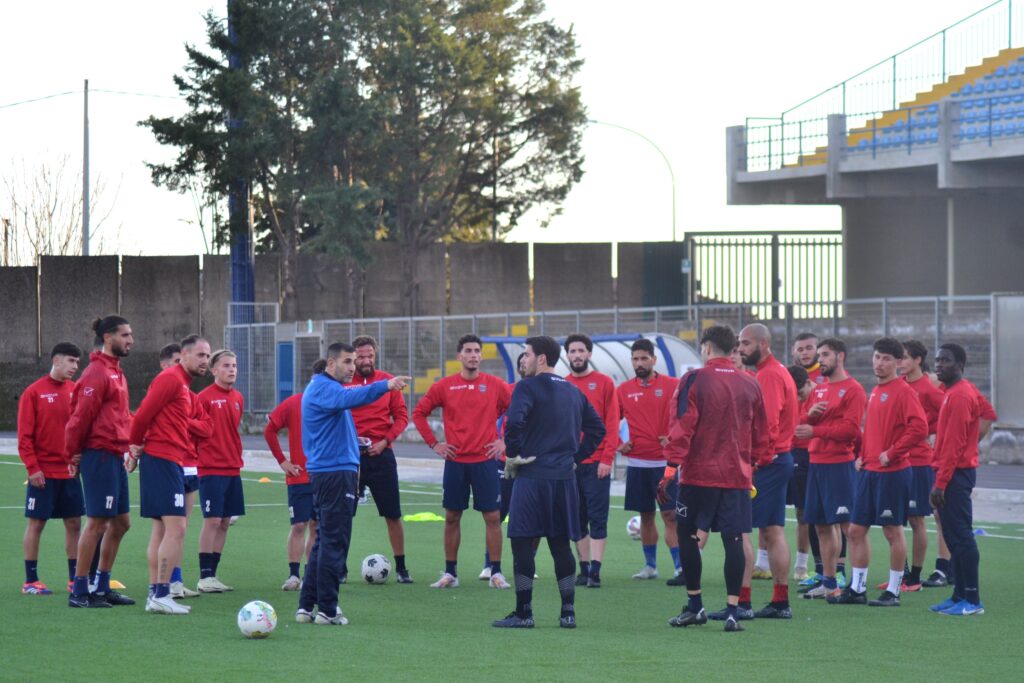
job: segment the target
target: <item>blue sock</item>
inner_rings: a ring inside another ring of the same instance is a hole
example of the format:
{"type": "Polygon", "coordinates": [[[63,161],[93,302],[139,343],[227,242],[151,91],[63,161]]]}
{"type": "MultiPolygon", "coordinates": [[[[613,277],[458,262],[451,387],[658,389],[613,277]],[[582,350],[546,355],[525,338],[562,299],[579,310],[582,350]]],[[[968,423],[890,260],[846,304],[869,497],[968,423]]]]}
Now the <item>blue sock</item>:
{"type": "Polygon", "coordinates": [[[682,568],[680,556],[680,552],[678,547],[670,548],[670,553],[672,557],[674,565],[676,570],[680,570],[682,568]]]}
{"type": "Polygon", "coordinates": [[[179,582],[183,582],[182,573],[180,567],[174,567],[170,579],[170,583],[179,582]]]}
{"type": "Polygon", "coordinates": [[[727,604],[726,609],[726,617],[736,619],[737,615],[738,605],[727,604]]]}
{"type": "Polygon", "coordinates": [[[72,593],[77,597],[85,596],[89,593],[88,582],[88,577],[82,576],[76,576],[73,580],[73,584],[72,593]]]}
{"type": "Polygon", "coordinates": [[[814,560],[815,571],[817,576],[823,576],[823,562],[819,557],[814,560]]]}
{"type": "Polygon", "coordinates": [[[483,565],[485,568],[490,567],[491,563],[489,552],[485,550],[484,559],[484,565],[483,565]]]}
{"type": "Polygon", "coordinates": [[[580,560],[579,563],[579,574],[582,576],[589,576],[591,563],[588,561],[584,561],[580,560]]]}
{"type": "Polygon", "coordinates": [[[148,586],[148,594],[151,598],[155,596],[156,588],[156,584],[152,583],[151,582],[148,586]]]}
{"type": "Polygon", "coordinates": [[[825,576],[823,579],[823,584],[827,589],[832,590],[837,589],[838,585],[836,577],[832,577],[825,576]]]}
{"type": "Polygon", "coordinates": [[[26,583],[33,583],[39,580],[37,570],[37,560],[25,560],[25,567],[26,583]]]}
{"type": "Polygon", "coordinates": [[[845,576],[845,563],[837,563],[837,567],[836,569],[837,575],[840,574],[844,574],[845,576]]]}
{"type": "Polygon", "coordinates": [[[163,598],[169,596],[169,583],[156,583],[155,585],[155,589],[154,598],[163,598]]]}
{"type": "Polygon", "coordinates": [[[656,567],[656,558],[657,544],[653,544],[649,545],[643,545],[643,552],[647,566],[656,567]]]}
{"type": "Polygon", "coordinates": [[[687,611],[696,614],[703,608],[702,595],[700,594],[688,596],[687,611]]]}
{"type": "Polygon", "coordinates": [[[97,587],[95,592],[98,594],[105,594],[110,592],[110,582],[111,572],[99,570],[97,574],[97,587]]]}

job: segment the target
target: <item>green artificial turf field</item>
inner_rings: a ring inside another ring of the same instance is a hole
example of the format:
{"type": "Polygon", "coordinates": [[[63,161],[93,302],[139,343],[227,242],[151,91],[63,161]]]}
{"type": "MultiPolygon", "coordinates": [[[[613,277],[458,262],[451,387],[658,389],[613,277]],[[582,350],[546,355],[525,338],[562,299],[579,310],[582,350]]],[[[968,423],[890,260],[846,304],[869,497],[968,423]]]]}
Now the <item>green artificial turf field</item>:
{"type": "MultiPolygon", "coordinates": [[[[416,584],[373,586],[360,583],[355,575],[362,557],[377,551],[390,556],[385,527],[372,505],[359,508],[349,562],[355,581],[341,588],[341,606],[352,622],[344,628],[294,624],[297,595],[279,590],[288,570],[284,545],[288,527],[283,475],[269,475],[273,483],[256,483],[261,474],[244,473],[248,514],[231,529],[218,575],[236,591],[192,599],[190,616],[154,616],[143,611],[146,586],[145,548],[151,525],[137,516],[137,476],[132,474],[133,527],[125,537],[113,574],[140,604],[111,610],[71,610],[66,604],[62,524],[52,521],[43,536],[39,577],[56,591],[52,596],[21,596],[24,470],[15,456],[0,456],[0,608],[0,680],[344,680],[351,676],[393,681],[527,680],[636,681],[661,677],[719,680],[1021,680],[1020,621],[1024,600],[1012,584],[1024,553],[1024,524],[986,525],[988,534],[980,539],[984,617],[956,618],[931,614],[925,607],[949,596],[946,588],[905,595],[900,609],[834,606],[793,596],[794,620],[745,622],[745,633],[724,634],[719,623],[674,630],[665,621],[679,611],[686,590],[664,586],[672,564],[663,544],[658,548],[662,580],[639,582],[629,576],[642,565],[641,546],[626,535],[621,500],[614,500],[601,590],[580,589],[577,596],[578,629],[569,631],[557,628],[558,600],[550,557],[542,545],[534,603],[537,627],[531,631],[497,630],[489,625],[514,607],[513,592],[492,590],[476,578],[483,560],[483,524],[471,510],[464,519],[459,588],[441,591],[428,588],[443,567],[442,522],[406,523],[408,565],[416,584]],[[263,599],[277,608],[278,627],[267,641],[245,640],[234,623],[238,608],[251,599],[263,599]]],[[[721,546],[713,536],[704,554],[705,604],[714,610],[724,604],[721,546]]],[[[441,512],[438,486],[403,484],[405,513],[441,512]]],[[[870,586],[887,577],[884,538],[874,531],[870,586]]],[[[197,524],[187,536],[184,572],[190,585],[197,579],[197,524]]],[[[770,582],[754,582],[755,608],[770,600],[770,582]]],[[[505,574],[511,577],[511,555],[506,541],[505,574]]]]}

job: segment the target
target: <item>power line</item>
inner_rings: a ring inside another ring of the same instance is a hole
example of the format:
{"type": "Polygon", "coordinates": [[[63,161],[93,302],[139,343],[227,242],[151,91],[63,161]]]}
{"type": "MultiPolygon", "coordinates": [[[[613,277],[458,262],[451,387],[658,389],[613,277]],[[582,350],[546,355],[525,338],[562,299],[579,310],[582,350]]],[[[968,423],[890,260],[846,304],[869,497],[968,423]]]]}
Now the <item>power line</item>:
{"type": "MultiPolygon", "coordinates": [[[[163,95],[148,93],[103,89],[90,89],[90,93],[98,93],[161,99],[167,99],[182,100],[186,98],[174,95],[163,95]]],[[[72,90],[14,102],[6,104],[0,105],[0,109],[4,109],[26,104],[38,102],[64,96],[70,95],[81,94],[83,90],[72,90]]]]}
{"type": "Polygon", "coordinates": [[[68,95],[81,93],[81,91],[65,91],[67,92],[56,93],[48,95],[2,105],[0,105],[0,109],[3,109],[16,106],[45,100],[68,95]]]}

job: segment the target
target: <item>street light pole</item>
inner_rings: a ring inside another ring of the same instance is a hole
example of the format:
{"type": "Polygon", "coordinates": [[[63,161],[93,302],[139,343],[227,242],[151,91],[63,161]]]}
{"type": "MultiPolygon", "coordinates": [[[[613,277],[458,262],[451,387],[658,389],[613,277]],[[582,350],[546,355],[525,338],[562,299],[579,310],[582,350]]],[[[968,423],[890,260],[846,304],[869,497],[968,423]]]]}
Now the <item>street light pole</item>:
{"type": "Polygon", "coordinates": [[[677,239],[676,222],[676,193],[674,172],[667,156],[659,146],[652,140],[643,134],[628,127],[613,123],[592,119],[587,119],[588,123],[608,126],[628,132],[642,139],[657,151],[665,163],[669,173],[671,182],[672,218],[672,240],[674,243],[677,239]]]}

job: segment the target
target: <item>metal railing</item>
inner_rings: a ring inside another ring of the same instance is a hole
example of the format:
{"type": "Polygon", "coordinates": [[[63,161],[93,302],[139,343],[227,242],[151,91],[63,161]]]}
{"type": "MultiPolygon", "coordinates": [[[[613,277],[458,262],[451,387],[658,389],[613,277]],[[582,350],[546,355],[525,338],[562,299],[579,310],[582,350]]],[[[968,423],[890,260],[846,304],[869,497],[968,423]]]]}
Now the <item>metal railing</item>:
{"type": "Polygon", "coordinates": [[[881,112],[899,109],[902,103],[912,101],[918,93],[925,91],[1006,48],[1019,47],[1024,43],[1024,1],[998,0],[888,58],[786,110],[777,117],[753,117],[747,119],[747,171],[771,170],[802,163],[802,158],[824,144],[821,138],[827,135],[825,122],[829,114],[848,114],[852,112],[881,112]]]}
{"type": "MultiPolygon", "coordinates": [[[[458,337],[470,332],[486,337],[544,334],[560,337],[580,330],[591,334],[660,333],[676,336],[695,345],[701,331],[710,324],[729,324],[737,330],[751,322],[764,322],[772,331],[774,352],[788,362],[793,338],[806,330],[823,337],[836,336],[844,339],[849,349],[847,367],[865,386],[872,386],[871,345],[876,338],[890,334],[900,339],[917,338],[933,350],[945,340],[963,344],[968,354],[967,377],[987,393],[990,387],[991,321],[991,298],[987,296],[904,298],[760,303],[709,303],[676,307],[557,311],[414,318],[380,318],[227,326],[225,337],[246,351],[247,361],[240,365],[238,386],[246,398],[247,413],[268,413],[278,401],[277,344],[295,344],[294,365],[287,374],[295,377],[294,391],[301,391],[309,376],[309,367],[332,341],[350,341],[359,334],[369,334],[379,341],[378,366],[387,371],[416,377],[407,399],[412,407],[434,380],[453,371],[458,337]],[[780,312],[776,317],[762,318],[756,312],[764,308],[780,312]]],[[[506,366],[494,348],[486,348],[482,371],[505,377],[506,366]]]]}

